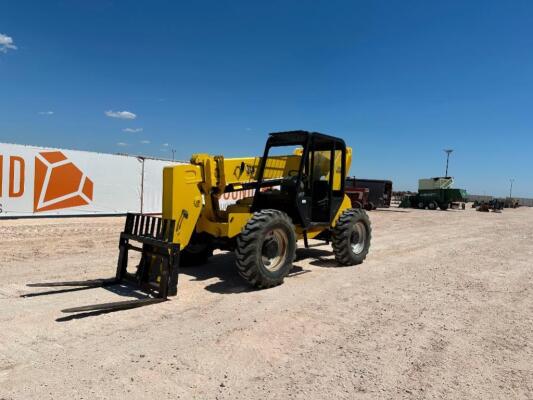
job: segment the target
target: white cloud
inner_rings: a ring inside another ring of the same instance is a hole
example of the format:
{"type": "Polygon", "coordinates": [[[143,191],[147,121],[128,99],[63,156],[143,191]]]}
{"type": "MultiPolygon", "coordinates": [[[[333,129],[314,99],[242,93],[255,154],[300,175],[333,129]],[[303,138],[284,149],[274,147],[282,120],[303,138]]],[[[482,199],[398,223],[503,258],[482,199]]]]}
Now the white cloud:
{"type": "Polygon", "coordinates": [[[54,113],[54,111],[41,111],[37,113],[40,115],[53,115],[54,113]]]}
{"type": "Polygon", "coordinates": [[[150,141],[148,140],[141,140],[140,143],[143,144],[150,144],[150,141]]]}
{"type": "Polygon", "coordinates": [[[163,146],[165,147],[169,147],[169,144],[168,143],[164,143],[163,146]]]}
{"type": "Polygon", "coordinates": [[[14,44],[12,37],[0,33],[0,52],[5,53],[9,50],[15,50],[18,48],[14,44]]]}
{"type": "Polygon", "coordinates": [[[128,145],[127,143],[123,142],[119,142],[115,144],[118,146],[123,147],[124,147],[128,145]]]}
{"type": "Polygon", "coordinates": [[[108,110],[110,111],[105,111],[105,115],[112,118],[125,119],[134,119],[138,116],[137,115],[131,112],[127,111],[116,111],[108,110]]]}
{"type": "Polygon", "coordinates": [[[124,132],[131,133],[135,133],[142,132],[143,130],[143,128],[126,128],[121,130],[124,132]]]}

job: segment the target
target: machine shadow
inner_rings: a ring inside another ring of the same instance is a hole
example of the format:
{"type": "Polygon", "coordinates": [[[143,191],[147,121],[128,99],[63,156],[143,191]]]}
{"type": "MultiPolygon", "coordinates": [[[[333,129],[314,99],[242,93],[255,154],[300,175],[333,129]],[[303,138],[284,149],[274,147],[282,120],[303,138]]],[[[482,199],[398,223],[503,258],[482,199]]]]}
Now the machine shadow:
{"type": "Polygon", "coordinates": [[[295,262],[311,259],[313,260],[309,262],[310,265],[325,268],[340,267],[333,257],[332,259],[333,254],[332,250],[328,250],[317,248],[310,247],[312,248],[301,248],[297,249],[295,262]]]}
{"type": "Polygon", "coordinates": [[[118,295],[122,297],[129,297],[138,299],[142,299],[150,297],[150,296],[143,292],[138,288],[130,286],[120,283],[122,284],[118,284],[109,286],[104,286],[103,289],[118,295]]]}
{"type": "MultiPolygon", "coordinates": [[[[209,262],[202,265],[180,268],[179,274],[190,276],[192,281],[205,281],[216,277],[220,280],[206,286],[204,289],[214,293],[225,294],[233,294],[244,293],[259,290],[250,286],[248,282],[239,275],[235,266],[235,255],[231,252],[226,252],[217,254],[210,258],[209,262]]],[[[297,265],[298,262],[311,259],[310,265],[325,267],[338,266],[331,258],[332,252],[327,250],[316,248],[299,248],[296,252],[296,257],[295,264],[287,277],[288,278],[311,272],[309,269],[305,269],[301,266],[297,265]]],[[[98,287],[123,297],[127,297],[139,299],[143,299],[148,297],[146,294],[141,292],[136,288],[123,284],[114,284],[98,287]]],[[[57,322],[64,322],[111,313],[118,310],[96,310],[63,316],[56,319],[57,322]]],[[[96,287],[76,287],[74,288],[60,289],[55,291],[43,292],[32,294],[27,297],[81,290],[96,289],[96,287]]]]}
{"type": "MultiPolygon", "coordinates": [[[[233,252],[218,253],[209,259],[208,263],[196,266],[184,267],[180,268],[179,274],[190,276],[192,281],[203,281],[218,277],[219,281],[206,286],[205,290],[215,293],[224,294],[233,294],[249,292],[259,290],[250,286],[248,282],[238,274],[235,264],[235,257],[233,252]]],[[[302,269],[302,267],[295,265],[290,272],[287,277],[288,278],[312,271],[302,269]]]]}
{"type": "Polygon", "coordinates": [[[79,313],[68,315],[61,317],[56,318],[55,322],[66,322],[74,320],[82,319],[90,317],[97,316],[110,313],[112,312],[116,312],[117,311],[109,310],[100,310],[96,311],[92,311],[90,312],[79,313]]]}
{"type": "MultiPolygon", "coordinates": [[[[217,254],[210,258],[209,262],[202,265],[180,268],[179,274],[191,277],[193,281],[205,281],[214,278],[220,280],[206,286],[204,289],[214,293],[225,294],[234,294],[250,292],[258,289],[251,287],[249,283],[239,275],[235,266],[235,256],[231,251],[217,254]]],[[[338,266],[331,258],[332,252],[327,250],[316,248],[299,248],[296,252],[296,257],[295,264],[290,272],[286,277],[289,278],[311,272],[309,269],[305,269],[296,263],[312,258],[311,265],[322,267],[327,267],[338,266]]],[[[103,289],[123,297],[127,297],[139,299],[148,298],[146,294],[141,292],[136,288],[123,284],[113,284],[94,288],[96,287],[79,287],[62,289],[25,295],[27,297],[81,290],[96,289],[103,289]]],[[[98,310],[64,316],[55,320],[58,322],[65,322],[109,313],[114,311],[106,310],[98,310]]]]}

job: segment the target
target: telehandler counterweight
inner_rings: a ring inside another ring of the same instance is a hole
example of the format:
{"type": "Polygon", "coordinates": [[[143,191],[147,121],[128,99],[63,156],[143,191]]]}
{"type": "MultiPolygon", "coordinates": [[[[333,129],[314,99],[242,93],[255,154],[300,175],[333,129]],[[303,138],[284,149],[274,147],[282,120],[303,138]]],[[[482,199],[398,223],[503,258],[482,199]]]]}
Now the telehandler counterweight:
{"type": "MultiPolygon", "coordinates": [[[[206,262],[215,249],[234,251],[238,273],[252,285],[258,288],[267,288],[281,284],[292,268],[298,240],[303,239],[306,248],[310,238],[331,242],[336,261],[342,265],[354,265],[363,262],[368,252],[371,238],[371,226],[365,210],[351,208],[351,201],[345,194],[345,179],[349,171],[352,153],[342,139],[314,132],[300,131],[270,133],[262,157],[230,158],[200,154],[193,155],[189,164],[167,166],[163,172],[163,205],[161,218],[132,214],[127,215],[125,230],[121,235],[119,260],[115,280],[102,281],[102,286],[122,282],[135,283],[154,297],[141,300],[80,307],[62,311],[72,312],[125,309],[161,301],[177,293],[178,268],[206,262]],[[224,193],[254,189],[254,196],[242,199],[223,210],[219,208],[219,199],[224,193]],[[141,251],[141,259],[135,274],[127,271],[128,250],[141,251]],[[140,242],[140,248],[129,242],[140,242]]],[[[76,286],[84,286],[77,282],[70,282],[76,286]]]]}

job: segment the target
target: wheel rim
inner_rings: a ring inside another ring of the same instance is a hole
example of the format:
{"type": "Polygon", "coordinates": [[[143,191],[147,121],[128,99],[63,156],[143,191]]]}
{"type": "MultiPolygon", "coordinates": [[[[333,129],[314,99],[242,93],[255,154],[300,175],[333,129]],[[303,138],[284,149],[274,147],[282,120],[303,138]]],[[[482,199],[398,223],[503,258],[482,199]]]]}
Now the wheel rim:
{"type": "Polygon", "coordinates": [[[365,225],[361,222],[355,222],[354,229],[352,233],[350,238],[350,242],[353,253],[358,254],[364,250],[366,242],[366,238],[367,234],[365,225]]]}
{"type": "Polygon", "coordinates": [[[287,258],[288,240],[288,236],[284,230],[280,228],[274,228],[268,232],[263,243],[262,254],[262,265],[268,270],[272,272],[278,271],[285,263],[287,258]]]}

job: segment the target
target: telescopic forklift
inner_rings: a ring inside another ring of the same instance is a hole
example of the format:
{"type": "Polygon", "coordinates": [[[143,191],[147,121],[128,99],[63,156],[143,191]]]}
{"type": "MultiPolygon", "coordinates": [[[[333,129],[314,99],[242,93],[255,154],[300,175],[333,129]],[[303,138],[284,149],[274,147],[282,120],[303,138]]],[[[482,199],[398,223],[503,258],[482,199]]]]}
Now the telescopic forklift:
{"type": "MultiPolygon", "coordinates": [[[[128,213],[119,244],[119,259],[115,278],[85,282],[60,282],[51,285],[93,287],[129,283],[139,287],[150,295],[143,299],[85,306],[62,310],[67,312],[110,311],[137,307],[162,301],[177,294],[178,268],[184,266],[204,263],[216,249],[234,251],[237,272],[255,288],[268,288],[281,284],[292,268],[298,240],[303,239],[304,246],[308,248],[308,238],[331,242],[336,261],[341,265],[355,265],[363,262],[369,250],[371,235],[370,221],[364,210],[351,208],[351,201],[345,194],[345,179],[349,170],[352,152],[342,139],[320,133],[303,131],[270,133],[262,157],[227,158],[205,154],[192,155],[190,163],[165,167],[163,173],[163,200],[162,217],[128,213]],[[224,193],[254,189],[253,196],[242,199],[222,210],[218,207],[218,200],[224,193]],[[141,251],[140,261],[134,272],[128,271],[128,250],[141,251]]],[[[50,286],[50,284],[35,284],[31,286],[50,286]]]]}

